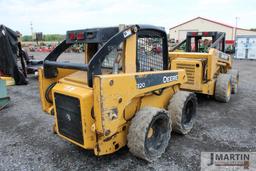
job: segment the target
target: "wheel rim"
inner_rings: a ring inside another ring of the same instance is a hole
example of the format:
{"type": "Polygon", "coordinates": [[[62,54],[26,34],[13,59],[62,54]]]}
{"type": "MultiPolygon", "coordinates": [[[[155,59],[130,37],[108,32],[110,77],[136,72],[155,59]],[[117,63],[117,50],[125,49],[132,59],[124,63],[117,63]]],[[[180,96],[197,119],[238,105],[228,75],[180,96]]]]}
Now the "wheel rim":
{"type": "Polygon", "coordinates": [[[154,133],[154,132],[153,128],[150,127],[148,131],[147,136],[148,139],[152,137],[154,133]]]}
{"type": "Polygon", "coordinates": [[[170,128],[169,119],[167,115],[163,113],[159,114],[153,118],[147,131],[147,133],[145,143],[145,147],[146,151],[150,156],[154,156],[154,155],[159,153],[159,151],[161,151],[166,148],[170,134],[170,128]]]}
{"type": "Polygon", "coordinates": [[[228,86],[227,93],[227,97],[229,97],[231,93],[231,85],[229,81],[228,86]]]}

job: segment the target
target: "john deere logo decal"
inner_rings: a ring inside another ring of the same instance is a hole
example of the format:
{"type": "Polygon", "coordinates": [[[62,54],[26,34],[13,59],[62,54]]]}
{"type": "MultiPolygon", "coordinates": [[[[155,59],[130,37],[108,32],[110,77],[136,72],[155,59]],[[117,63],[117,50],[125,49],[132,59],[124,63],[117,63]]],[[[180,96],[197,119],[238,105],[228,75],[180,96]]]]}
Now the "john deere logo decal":
{"type": "Polygon", "coordinates": [[[66,113],[66,119],[69,121],[71,121],[71,117],[70,114],[66,113]]]}
{"type": "Polygon", "coordinates": [[[147,74],[140,76],[135,76],[136,81],[138,90],[139,89],[143,89],[144,88],[153,86],[167,83],[175,81],[179,80],[178,79],[178,73],[176,72],[171,72],[169,73],[152,74],[147,74]]]}

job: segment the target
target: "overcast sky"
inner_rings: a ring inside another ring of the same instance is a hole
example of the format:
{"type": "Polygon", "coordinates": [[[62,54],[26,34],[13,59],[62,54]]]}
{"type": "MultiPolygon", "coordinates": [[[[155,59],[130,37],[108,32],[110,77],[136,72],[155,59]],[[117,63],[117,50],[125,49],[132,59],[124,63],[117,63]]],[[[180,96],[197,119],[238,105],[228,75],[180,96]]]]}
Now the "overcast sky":
{"type": "Polygon", "coordinates": [[[137,23],[142,24],[151,24],[165,27],[167,29],[183,22],[199,16],[225,23],[231,25],[235,25],[235,16],[239,17],[238,23],[238,27],[249,29],[252,28],[256,28],[256,0],[180,0],[176,1],[172,0],[129,0],[125,1],[119,0],[0,0],[0,24],[4,24],[14,30],[19,30],[23,35],[30,34],[30,24],[32,21],[34,31],[38,32],[49,33],[58,33],[63,34],[70,29],[77,29],[104,26],[112,26],[120,24],[133,24],[137,23]]]}

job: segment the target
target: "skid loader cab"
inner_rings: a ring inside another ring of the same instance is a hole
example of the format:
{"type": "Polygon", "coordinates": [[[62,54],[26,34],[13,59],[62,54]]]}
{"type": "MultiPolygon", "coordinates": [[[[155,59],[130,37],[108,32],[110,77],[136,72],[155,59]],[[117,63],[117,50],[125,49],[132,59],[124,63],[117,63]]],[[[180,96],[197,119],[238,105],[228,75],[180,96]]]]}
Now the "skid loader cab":
{"type": "Polygon", "coordinates": [[[208,52],[208,48],[211,48],[212,43],[216,42],[219,37],[218,44],[216,44],[215,49],[217,49],[222,52],[224,52],[225,46],[225,33],[221,32],[189,32],[187,33],[186,44],[186,52],[208,52]]]}
{"type": "Polygon", "coordinates": [[[174,51],[181,48],[186,52],[187,52],[208,53],[210,48],[214,48],[222,52],[226,51],[225,50],[225,33],[223,32],[187,32],[186,39],[173,48],[172,51],[174,51]]]}
{"type": "MultiPolygon", "coordinates": [[[[185,40],[172,49],[172,52],[169,52],[169,57],[171,61],[171,69],[185,69],[188,76],[188,80],[187,83],[181,86],[182,89],[204,94],[216,96],[216,91],[220,91],[216,87],[218,78],[223,77],[218,75],[226,74],[231,71],[232,65],[232,60],[230,55],[224,53],[225,51],[225,33],[221,32],[188,32],[185,40]],[[181,47],[185,47],[184,52],[180,52],[174,51],[181,47]]],[[[229,101],[230,95],[229,91],[231,91],[230,86],[232,84],[235,85],[234,81],[231,83],[230,78],[226,78],[226,88],[222,92],[226,92],[222,99],[216,98],[220,101],[225,102],[229,101]]],[[[234,78],[238,77],[238,71],[231,72],[234,78]]],[[[236,80],[238,79],[231,79],[236,80]]]]}
{"type": "Polygon", "coordinates": [[[55,125],[54,129],[59,136],[85,149],[93,149],[96,155],[110,154],[118,150],[129,142],[128,146],[135,155],[148,160],[152,160],[161,155],[167,146],[170,135],[170,129],[169,114],[166,110],[175,110],[171,113],[178,117],[173,123],[177,123],[173,129],[185,134],[191,130],[193,125],[193,117],[196,111],[196,99],[194,95],[190,93],[184,92],[180,94],[181,99],[178,94],[180,85],[187,81],[187,77],[184,70],[168,70],[168,57],[167,36],[164,30],[159,27],[147,25],[134,25],[126,27],[97,28],[89,29],[68,31],[65,40],[44,59],[44,67],[39,70],[40,93],[43,110],[48,113],[54,115],[55,119],[55,125]],[[57,61],[59,55],[72,45],[78,43],[85,43],[85,63],[66,63],[57,61]],[[136,117],[143,117],[146,122],[136,119],[136,117]],[[140,152],[135,149],[141,144],[140,152]],[[173,107],[168,108],[171,103],[173,107]],[[175,105],[176,103],[184,105],[175,105]],[[176,109],[177,106],[182,109],[176,109]],[[149,132],[150,136],[146,136],[149,132]],[[160,143],[156,146],[156,142],[160,143]],[[130,127],[133,122],[135,123],[130,127]],[[157,151],[157,153],[151,151],[157,151]]]}

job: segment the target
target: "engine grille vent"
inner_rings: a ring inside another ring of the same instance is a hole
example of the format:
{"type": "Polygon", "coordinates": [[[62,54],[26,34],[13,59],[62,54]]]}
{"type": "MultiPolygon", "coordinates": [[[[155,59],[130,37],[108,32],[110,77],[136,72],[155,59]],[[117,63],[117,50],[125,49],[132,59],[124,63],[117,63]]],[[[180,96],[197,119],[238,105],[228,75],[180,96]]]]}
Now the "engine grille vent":
{"type": "Polygon", "coordinates": [[[187,84],[194,84],[195,78],[195,65],[193,64],[177,64],[177,69],[185,69],[188,79],[187,84]]]}
{"type": "Polygon", "coordinates": [[[55,97],[55,101],[57,116],[58,129],[60,134],[81,144],[84,144],[83,138],[82,127],[80,107],[80,103],[79,99],[74,97],[63,95],[64,94],[55,93],[54,96],[55,97]]]}

